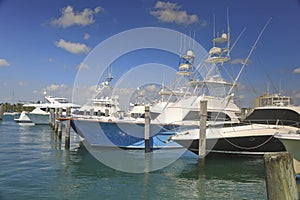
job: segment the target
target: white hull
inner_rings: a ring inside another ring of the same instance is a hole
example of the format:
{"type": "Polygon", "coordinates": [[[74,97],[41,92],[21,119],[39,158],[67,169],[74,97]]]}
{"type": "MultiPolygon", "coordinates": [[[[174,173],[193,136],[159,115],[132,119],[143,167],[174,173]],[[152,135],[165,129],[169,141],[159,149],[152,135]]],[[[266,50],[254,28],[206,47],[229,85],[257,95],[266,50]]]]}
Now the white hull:
{"type": "Polygon", "coordinates": [[[279,133],[281,134],[276,134],[276,136],[275,137],[279,139],[284,145],[289,153],[299,162],[300,162],[300,134],[295,134],[297,133],[288,134],[290,133],[285,134],[281,132],[279,133]]]}
{"type": "Polygon", "coordinates": [[[15,118],[14,121],[18,123],[20,125],[34,125],[34,124],[27,115],[27,112],[25,111],[23,111],[19,117],[20,118],[15,118]]]}
{"type": "MultiPolygon", "coordinates": [[[[227,153],[246,154],[262,154],[266,152],[270,152],[285,151],[284,146],[273,136],[279,132],[287,133],[292,132],[296,132],[298,129],[294,127],[270,125],[256,124],[251,125],[241,125],[229,127],[221,127],[215,128],[209,127],[206,132],[206,151],[209,152],[227,153]]],[[[186,130],[179,132],[170,138],[174,141],[194,152],[197,153],[199,148],[199,130],[197,127],[196,129],[186,130]]]]}
{"type": "Polygon", "coordinates": [[[28,113],[26,114],[28,117],[32,122],[33,123],[36,125],[48,125],[50,121],[50,114],[48,113],[42,114],[32,113],[28,113]]]}

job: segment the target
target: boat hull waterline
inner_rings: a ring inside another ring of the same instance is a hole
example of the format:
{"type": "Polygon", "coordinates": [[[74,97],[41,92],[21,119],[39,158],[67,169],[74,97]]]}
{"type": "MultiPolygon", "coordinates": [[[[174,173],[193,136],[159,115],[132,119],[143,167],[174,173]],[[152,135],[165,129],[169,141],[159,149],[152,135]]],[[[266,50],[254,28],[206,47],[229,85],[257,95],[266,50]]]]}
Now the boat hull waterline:
{"type": "MultiPolygon", "coordinates": [[[[241,125],[234,127],[212,128],[208,128],[206,134],[206,153],[212,152],[215,153],[247,154],[258,155],[262,155],[267,152],[277,152],[286,151],[286,148],[284,146],[274,135],[279,132],[285,132],[285,133],[297,131],[297,128],[293,127],[283,126],[279,127],[274,125],[274,126],[258,124],[253,124],[251,125],[241,125]]],[[[199,148],[199,129],[194,129],[192,130],[182,131],[172,136],[171,135],[171,139],[193,152],[198,154],[199,148]]]]}
{"type": "MultiPolygon", "coordinates": [[[[87,141],[90,145],[94,147],[105,148],[113,148],[136,149],[145,149],[144,128],[144,123],[139,123],[120,122],[105,122],[93,120],[89,120],[71,119],[71,126],[75,132],[87,141]]],[[[177,126],[173,125],[150,124],[150,135],[149,140],[151,149],[172,148],[182,148],[182,146],[177,143],[173,142],[166,142],[170,137],[176,130],[177,126]]]]}

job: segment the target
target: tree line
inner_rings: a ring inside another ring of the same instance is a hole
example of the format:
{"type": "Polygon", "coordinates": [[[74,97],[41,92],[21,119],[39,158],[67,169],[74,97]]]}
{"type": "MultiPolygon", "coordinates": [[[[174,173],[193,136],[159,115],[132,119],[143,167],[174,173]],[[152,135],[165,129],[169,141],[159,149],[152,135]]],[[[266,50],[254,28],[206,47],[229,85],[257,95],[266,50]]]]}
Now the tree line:
{"type": "Polygon", "coordinates": [[[7,103],[2,103],[0,104],[2,108],[2,112],[16,112],[29,111],[29,112],[33,110],[33,108],[31,107],[23,107],[24,104],[20,103],[13,104],[7,103]]]}

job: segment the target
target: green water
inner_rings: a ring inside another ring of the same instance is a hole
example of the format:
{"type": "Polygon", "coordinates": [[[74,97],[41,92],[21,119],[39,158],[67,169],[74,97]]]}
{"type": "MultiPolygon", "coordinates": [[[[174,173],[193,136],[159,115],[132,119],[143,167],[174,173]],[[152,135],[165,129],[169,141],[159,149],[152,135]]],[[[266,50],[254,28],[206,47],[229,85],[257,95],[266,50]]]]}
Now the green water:
{"type": "Polygon", "coordinates": [[[59,142],[49,126],[31,126],[23,127],[18,125],[11,120],[5,119],[0,124],[0,198],[5,200],[14,199],[267,199],[264,165],[262,158],[228,157],[211,156],[206,158],[206,164],[204,169],[199,168],[197,157],[190,153],[185,154],[175,162],[167,167],[158,171],[142,174],[125,173],[109,168],[92,157],[85,148],[80,145],[79,137],[71,131],[71,151],[64,150],[63,142],[59,142]]]}

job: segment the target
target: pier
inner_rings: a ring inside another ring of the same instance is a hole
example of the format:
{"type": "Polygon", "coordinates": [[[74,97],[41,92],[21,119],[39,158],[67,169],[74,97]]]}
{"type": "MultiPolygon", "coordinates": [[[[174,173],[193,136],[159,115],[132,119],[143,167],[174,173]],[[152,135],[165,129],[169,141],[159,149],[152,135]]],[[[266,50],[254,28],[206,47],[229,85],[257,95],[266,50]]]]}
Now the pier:
{"type": "Polygon", "coordinates": [[[51,108],[50,111],[50,116],[49,120],[50,120],[49,124],[50,126],[53,130],[55,135],[56,135],[60,142],[61,142],[62,138],[63,128],[63,121],[65,121],[65,149],[70,149],[70,131],[71,125],[70,127],[71,108],[69,107],[67,108],[66,109],[66,115],[67,116],[63,117],[62,112],[63,111],[62,108],[56,108],[58,109],[51,108]]]}

